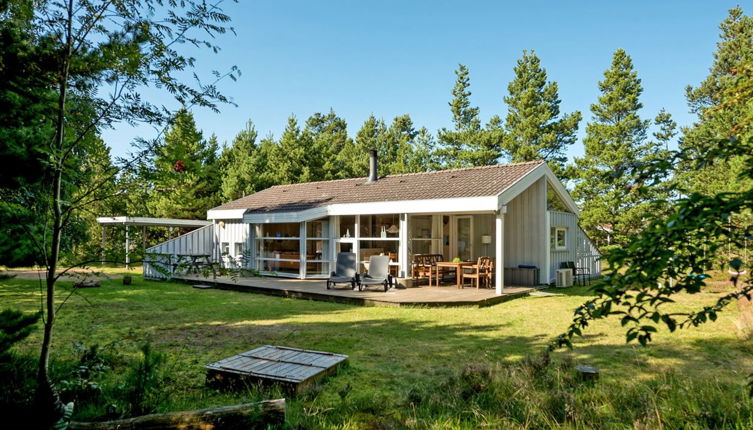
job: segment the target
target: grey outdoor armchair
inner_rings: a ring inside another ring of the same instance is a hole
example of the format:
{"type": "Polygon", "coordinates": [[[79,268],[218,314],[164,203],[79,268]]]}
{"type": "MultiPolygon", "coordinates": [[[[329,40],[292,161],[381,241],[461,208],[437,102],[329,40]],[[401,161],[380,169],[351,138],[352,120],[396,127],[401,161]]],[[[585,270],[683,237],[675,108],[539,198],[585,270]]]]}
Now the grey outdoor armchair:
{"type": "Polygon", "coordinates": [[[355,289],[358,284],[357,263],[356,254],[351,252],[340,252],[337,256],[335,271],[333,271],[327,281],[326,288],[330,290],[335,284],[346,283],[350,285],[351,289],[355,289]]]}
{"type": "Polygon", "coordinates": [[[386,293],[392,285],[392,277],[389,272],[389,264],[390,260],[389,256],[379,255],[374,255],[370,257],[367,273],[359,277],[359,291],[363,291],[364,287],[370,285],[382,285],[386,293]]]}

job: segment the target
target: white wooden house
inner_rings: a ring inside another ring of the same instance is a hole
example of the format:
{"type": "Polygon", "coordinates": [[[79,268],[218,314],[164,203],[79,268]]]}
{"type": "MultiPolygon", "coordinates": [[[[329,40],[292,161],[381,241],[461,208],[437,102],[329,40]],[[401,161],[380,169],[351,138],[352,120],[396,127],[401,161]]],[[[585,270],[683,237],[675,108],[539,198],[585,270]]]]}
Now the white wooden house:
{"type": "MultiPolygon", "coordinates": [[[[500,295],[504,286],[503,268],[527,265],[539,267],[541,284],[552,282],[561,262],[571,261],[582,267],[588,267],[592,275],[599,275],[598,251],[578,225],[578,208],[564,187],[545,162],[540,161],[378,177],[376,155],[372,153],[370,177],[274,186],[209,210],[207,217],[213,224],[149,249],[159,253],[180,253],[182,243],[190,244],[192,250],[210,251],[215,259],[228,265],[241,264],[274,276],[301,278],[323,278],[329,275],[338,252],[351,251],[364,263],[373,254],[391,255],[395,272],[401,277],[410,277],[412,255],[428,253],[443,254],[445,259],[475,260],[481,255],[495,258],[496,290],[500,295]]],[[[145,264],[145,276],[161,276],[145,264]]]]}

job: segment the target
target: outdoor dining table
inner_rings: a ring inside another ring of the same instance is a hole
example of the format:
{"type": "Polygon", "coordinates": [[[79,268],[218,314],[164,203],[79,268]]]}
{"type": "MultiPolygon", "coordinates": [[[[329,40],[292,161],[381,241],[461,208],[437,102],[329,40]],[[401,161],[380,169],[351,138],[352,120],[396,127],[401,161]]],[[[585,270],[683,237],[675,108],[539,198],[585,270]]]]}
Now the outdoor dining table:
{"type": "Polygon", "coordinates": [[[462,273],[464,268],[472,266],[476,264],[475,262],[467,261],[454,262],[452,261],[440,261],[435,263],[436,269],[436,278],[437,286],[439,286],[440,276],[440,268],[454,268],[456,273],[456,288],[463,288],[462,283],[462,273]]]}
{"type": "Polygon", "coordinates": [[[197,273],[201,272],[201,266],[206,265],[211,265],[211,254],[176,254],[177,259],[173,266],[176,268],[180,267],[187,262],[187,269],[186,273],[197,273]]]}

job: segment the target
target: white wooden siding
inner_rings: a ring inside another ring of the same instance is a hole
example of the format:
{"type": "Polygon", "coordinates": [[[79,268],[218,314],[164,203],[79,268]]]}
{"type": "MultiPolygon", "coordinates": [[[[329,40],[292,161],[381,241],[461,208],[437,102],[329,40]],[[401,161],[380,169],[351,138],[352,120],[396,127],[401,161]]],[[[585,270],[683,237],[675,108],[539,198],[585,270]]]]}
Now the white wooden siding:
{"type": "Polygon", "coordinates": [[[546,264],[548,249],[548,233],[546,229],[546,178],[541,178],[507,204],[507,211],[504,217],[505,226],[504,267],[516,267],[521,264],[534,265],[540,268],[543,276],[546,264]]]}
{"type": "Polygon", "coordinates": [[[223,267],[230,267],[249,266],[250,253],[253,248],[249,235],[251,225],[239,219],[237,220],[215,220],[214,224],[215,228],[213,237],[214,241],[214,250],[212,254],[214,260],[222,263],[223,267]],[[243,243],[245,256],[241,254],[236,253],[235,246],[236,243],[243,243]],[[221,246],[223,242],[229,243],[229,255],[223,256],[221,246]]]}
{"type": "Polygon", "coordinates": [[[496,243],[495,236],[495,215],[493,214],[477,214],[473,216],[474,229],[473,248],[473,255],[474,259],[484,256],[494,257],[496,243]],[[482,244],[481,236],[488,235],[492,237],[492,241],[489,245],[482,244]]]}
{"type": "Polygon", "coordinates": [[[146,255],[143,267],[143,274],[145,278],[158,279],[167,279],[166,275],[153,267],[158,264],[164,270],[172,270],[169,263],[171,260],[167,256],[171,256],[173,262],[176,254],[211,254],[213,251],[213,225],[208,225],[149,248],[146,251],[146,255]]]}
{"type": "Polygon", "coordinates": [[[577,216],[571,213],[558,211],[549,211],[550,223],[551,228],[559,227],[563,227],[567,229],[566,250],[558,250],[550,249],[550,281],[553,281],[557,270],[562,262],[574,261],[577,267],[583,267],[589,270],[592,277],[600,275],[599,251],[593,244],[578,224],[577,216]]]}

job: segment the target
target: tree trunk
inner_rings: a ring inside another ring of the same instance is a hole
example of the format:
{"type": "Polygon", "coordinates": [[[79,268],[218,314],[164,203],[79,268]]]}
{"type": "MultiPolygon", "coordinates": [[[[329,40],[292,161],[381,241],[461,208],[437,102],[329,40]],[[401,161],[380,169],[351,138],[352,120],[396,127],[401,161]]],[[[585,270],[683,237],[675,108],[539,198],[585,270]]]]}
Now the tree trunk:
{"type": "Polygon", "coordinates": [[[38,368],[37,383],[37,389],[35,395],[35,405],[39,413],[38,418],[40,427],[50,427],[63,417],[64,407],[52,382],[49,378],[48,370],[51,341],[55,318],[55,298],[56,274],[63,228],[62,195],[62,179],[64,166],[63,153],[65,140],[65,116],[67,89],[67,82],[69,74],[69,61],[72,51],[73,0],[69,0],[66,28],[67,33],[66,50],[62,63],[59,86],[59,93],[55,133],[55,141],[53,158],[56,162],[53,178],[52,188],[52,208],[53,212],[51,245],[47,263],[46,286],[46,313],[44,323],[44,332],[38,368]]]}
{"type": "Polygon", "coordinates": [[[286,399],[276,399],[262,402],[197,410],[148,415],[127,419],[102,422],[71,422],[68,428],[70,430],[106,430],[110,429],[127,430],[161,430],[166,429],[199,430],[207,429],[220,430],[229,430],[266,429],[272,426],[279,426],[285,423],[286,399]]]}

